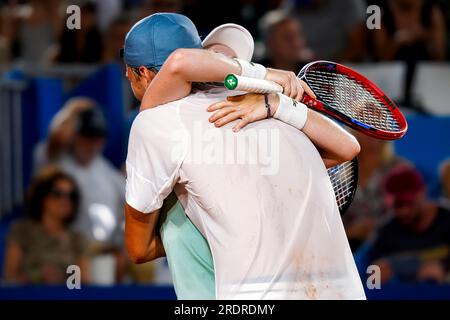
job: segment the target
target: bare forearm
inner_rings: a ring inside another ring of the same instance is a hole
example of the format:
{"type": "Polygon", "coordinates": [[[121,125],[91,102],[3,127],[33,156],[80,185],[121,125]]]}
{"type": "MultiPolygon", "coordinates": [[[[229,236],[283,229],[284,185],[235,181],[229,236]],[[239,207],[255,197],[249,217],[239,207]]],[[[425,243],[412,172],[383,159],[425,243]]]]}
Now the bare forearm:
{"type": "Polygon", "coordinates": [[[213,52],[214,51],[199,49],[178,49],[170,56],[168,62],[169,62],[168,67],[171,71],[171,73],[177,75],[186,81],[193,82],[208,82],[223,81],[227,74],[232,73],[241,74],[241,68],[238,62],[222,54],[213,52]]]}
{"type": "Polygon", "coordinates": [[[166,103],[180,99],[190,94],[192,82],[215,82],[222,81],[228,73],[235,73],[240,74],[241,70],[238,62],[223,55],[211,51],[200,49],[179,49],[172,53],[169,57],[157,75],[153,80],[147,89],[143,99],[141,109],[151,108],[166,103]]]}
{"type": "Polygon", "coordinates": [[[164,249],[161,240],[160,236],[157,231],[158,220],[159,216],[159,211],[157,211],[147,214],[142,213],[134,209],[130,206],[126,205],[125,233],[126,239],[126,246],[131,260],[136,263],[144,263],[165,255],[164,249]]]}
{"type": "MultiPolygon", "coordinates": [[[[302,129],[302,130],[314,144],[318,149],[324,162],[327,167],[331,167],[343,162],[353,159],[360,152],[360,147],[355,137],[346,131],[333,121],[326,117],[311,109],[306,109],[306,121],[302,129]]],[[[271,95],[270,100],[276,112],[280,103],[278,96],[271,95]]]]}
{"type": "Polygon", "coordinates": [[[149,262],[161,257],[165,257],[165,253],[163,245],[161,239],[159,235],[153,237],[152,238],[149,243],[145,244],[146,248],[146,250],[144,254],[140,254],[137,258],[137,256],[131,256],[131,260],[132,259],[134,263],[139,264],[149,262]]]}
{"type": "Polygon", "coordinates": [[[333,157],[333,155],[326,152],[320,149],[318,150],[324,163],[326,168],[330,168],[340,164],[343,162],[333,157]]]}
{"type": "Polygon", "coordinates": [[[148,255],[149,261],[162,257],[166,256],[166,255],[163,244],[161,238],[161,237],[158,233],[152,240],[149,247],[149,253],[148,255]]]}
{"type": "Polygon", "coordinates": [[[331,167],[340,163],[353,159],[360,151],[360,147],[355,137],[346,131],[333,121],[313,110],[309,109],[308,112],[308,117],[305,126],[302,130],[316,146],[318,148],[327,167],[331,167]]]}

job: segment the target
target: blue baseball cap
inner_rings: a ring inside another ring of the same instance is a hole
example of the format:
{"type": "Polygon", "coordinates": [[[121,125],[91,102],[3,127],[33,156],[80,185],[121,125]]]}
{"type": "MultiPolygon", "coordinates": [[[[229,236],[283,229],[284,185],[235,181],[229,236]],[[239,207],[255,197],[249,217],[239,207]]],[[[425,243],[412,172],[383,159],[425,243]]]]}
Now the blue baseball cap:
{"type": "Polygon", "coordinates": [[[156,13],[144,18],[135,24],[126,35],[123,53],[124,62],[131,67],[138,67],[143,66],[159,70],[172,52],[179,48],[202,48],[201,40],[199,36],[196,28],[192,21],[184,15],[173,13],[156,13]]]}

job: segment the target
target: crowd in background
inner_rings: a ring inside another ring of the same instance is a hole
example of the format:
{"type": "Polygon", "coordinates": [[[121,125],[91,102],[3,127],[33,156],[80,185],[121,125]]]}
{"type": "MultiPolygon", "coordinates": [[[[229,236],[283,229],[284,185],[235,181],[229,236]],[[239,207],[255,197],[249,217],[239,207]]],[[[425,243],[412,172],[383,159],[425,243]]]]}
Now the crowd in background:
{"type": "MultiPolygon", "coordinates": [[[[412,105],[410,92],[416,64],[420,61],[448,61],[450,57],[450,4],[445,1],[405,0],[285,0],[240,0],[218,1],[194,0],[28,0],[0,0],[0,64],[10,65],[14,63],[46,66],[71,63],[121,63],[118,52],[129,29],[140,18],[156,12],[180,12],[191,18],[203,37],[217,25],[228,22],[240,23],[251,32],[256,41],[254,59],[266,66],[298,72],[306,62],[322,59],[344,62],[385,61],[404,61],[407,66],[404,104],[412,105]],[[372,4],[379,5],[383,12],[381,30],[369,30],[366,26],[366,7],[372,4]],[[67,15],[64,9],[70,4],[79,4],[81,8],[81,30],[70,30],[65,27],[67,15]]],[[[65,266],[77,263],[83,270],[83,282],[111,284],[127,281],[150,282],[155,279],[155,265],[151,263],[141,266],[130,264],[123,246],[123,224],[124,176],[120,168],[115,167],[101,154],[106,140],[107,123],[96,102],[82,96],[68,101],[54,117],[47,138],[36,146],[34,152],[33,180],[25,197],[28,218],[17,221],[9,231],[3,276],[6,281],[14,283],[37,283],[56,284],[65,282],[65,266]]],[[[409,161],[396,155],[390,142],[375,140],[354,132],[361,145],[359,184],[354,202],[343,219],[352,249],[356,252],[367,243],[371,243],[367,257],[382,268],[383,281],[426,281],[441,283],[449,281],[450,255],[450,162],[441,163],[442,200],[438,201],[428,199],[424,179],[409,161]]],[[[127,108],[131,110],[137,106],[137,102],[130,98],[127,108]]]]}

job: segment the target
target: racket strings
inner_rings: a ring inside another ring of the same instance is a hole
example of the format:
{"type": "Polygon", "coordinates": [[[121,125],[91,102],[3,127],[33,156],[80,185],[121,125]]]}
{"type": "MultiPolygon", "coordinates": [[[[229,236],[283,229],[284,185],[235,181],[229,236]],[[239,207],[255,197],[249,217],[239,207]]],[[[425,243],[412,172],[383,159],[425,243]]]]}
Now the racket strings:
{"type": "Polygon", "coordinates": [[[341,179],[345,179],[345,181],[341,181],[335,182],[334,186],[335,196],[336,194],[336,199],[340,206],[346,201],[348,197],[352,195],[353,182],[354,182],[353,178],[346,177],[341,179]]]}
{"type": "Polygon", "coordinates": [[[340,210],[344,207],[352,196],[354,192],[356,185],[356,175],[355,173],[356,167],[353,161],[350,161],[333,167],[327,170],[330,178],[335,195],[338,206],[340,210]]]}
{"type": "Polygon", "coordinates": [[[320,98],[331,107],[352,118],[369,125],[377,129],[381,129],[387,131],[398,131],[400,128],[398,121],[393,117],[391,112],[375,91],[365,86],[358,80],[346,75],[316,70],[308,70],[306,78],[313,91],[317,93],[320,98]]]}

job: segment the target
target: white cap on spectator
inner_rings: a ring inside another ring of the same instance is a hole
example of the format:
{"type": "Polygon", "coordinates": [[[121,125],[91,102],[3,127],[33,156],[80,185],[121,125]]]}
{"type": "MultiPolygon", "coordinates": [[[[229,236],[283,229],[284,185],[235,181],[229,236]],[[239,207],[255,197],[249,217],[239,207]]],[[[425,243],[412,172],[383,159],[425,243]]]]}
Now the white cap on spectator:
{"type": "Polygon", "coordinates": [[[227,23],[219,26],[209,33],[202,43],[203,47],[214,44],[222,44],[227,46],[231,48],[236,54],[237,58],[246,60],[250,62],[253,55],[254,49],[254,41],[252,36],[248,30],[241,26],[236,24],[231,23],[227,23]]]}

